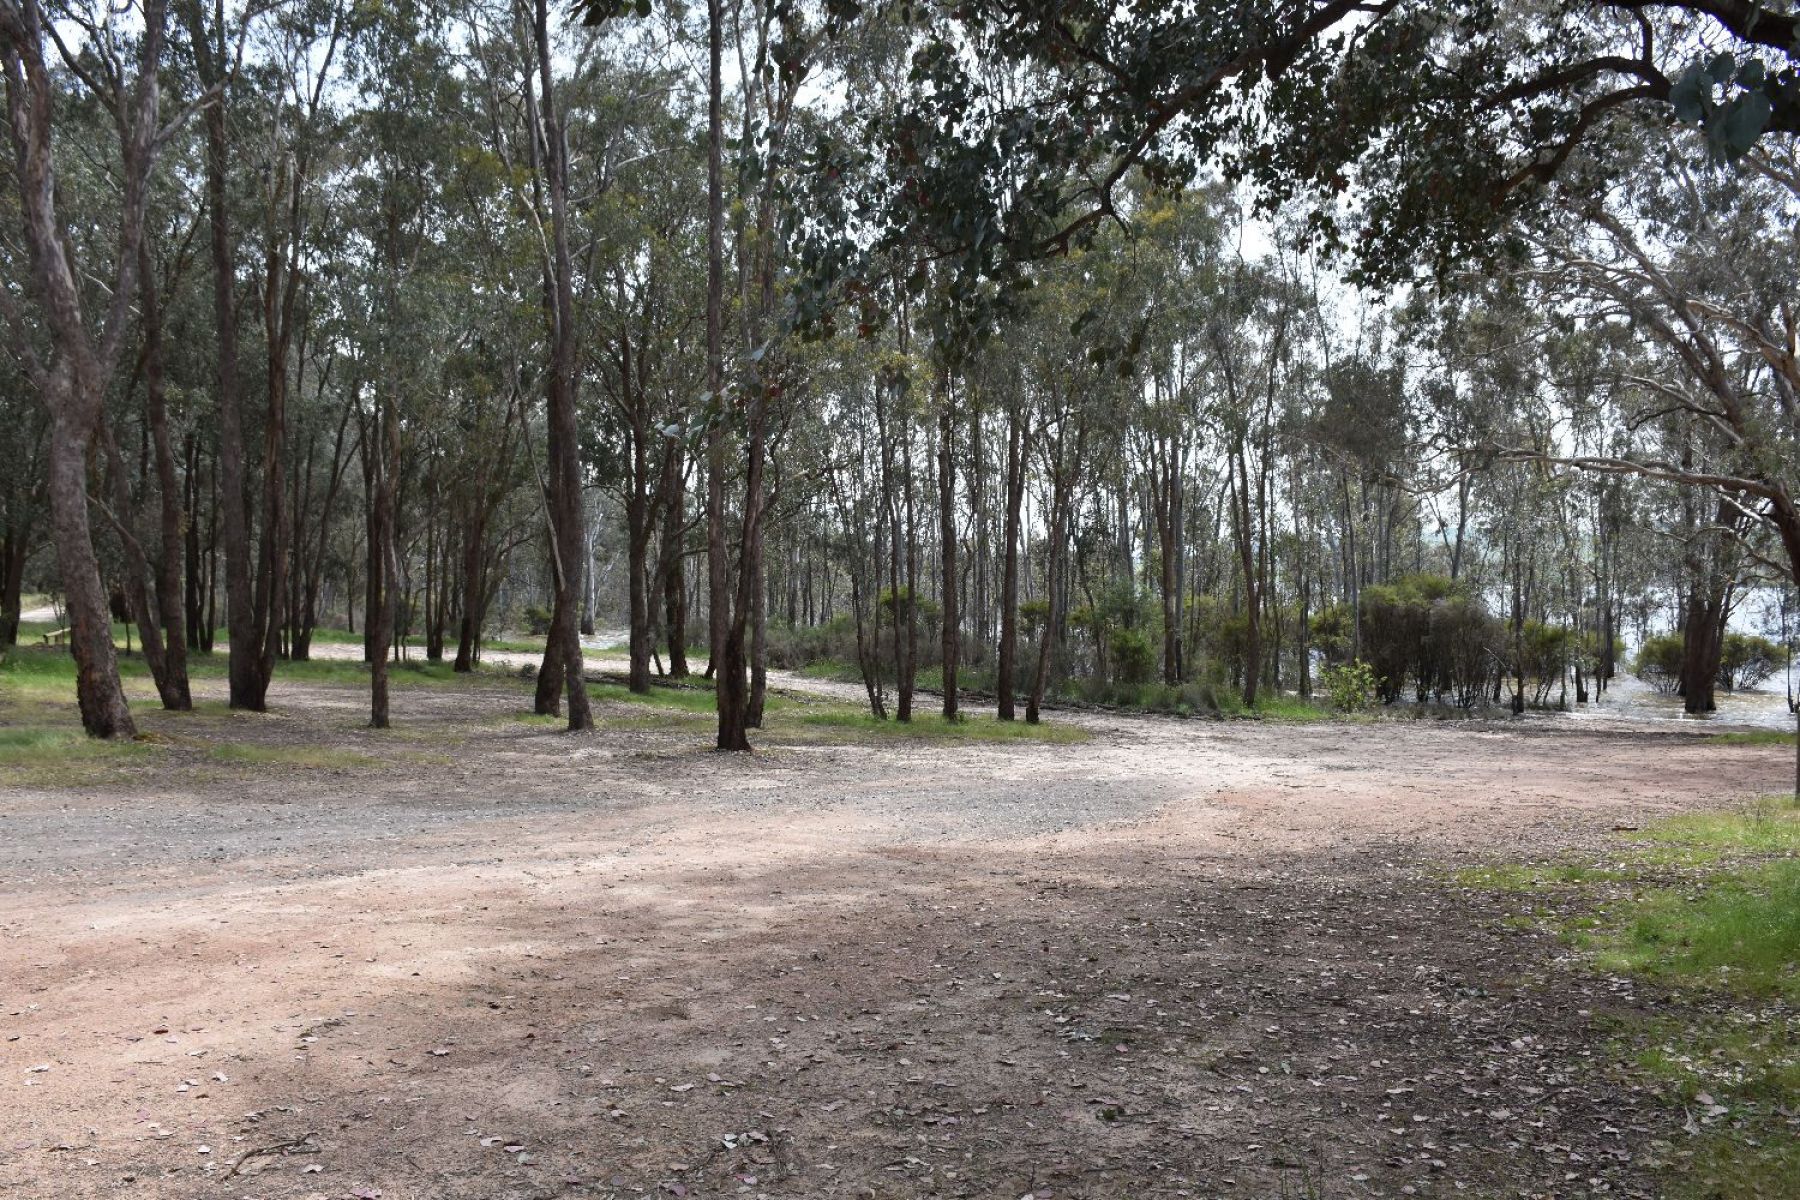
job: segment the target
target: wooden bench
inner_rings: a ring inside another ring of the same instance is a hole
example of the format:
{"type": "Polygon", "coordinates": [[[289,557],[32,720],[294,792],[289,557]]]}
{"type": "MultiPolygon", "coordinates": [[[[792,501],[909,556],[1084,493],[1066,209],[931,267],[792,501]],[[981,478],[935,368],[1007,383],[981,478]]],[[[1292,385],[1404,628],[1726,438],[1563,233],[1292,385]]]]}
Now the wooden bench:
{"type": "Polygon", "coordinates": [[[42,634],[42,641],[44,646],[60,646],[64,644],[71,633],[71,627],[51,631],[47,631],[42,634]]]}

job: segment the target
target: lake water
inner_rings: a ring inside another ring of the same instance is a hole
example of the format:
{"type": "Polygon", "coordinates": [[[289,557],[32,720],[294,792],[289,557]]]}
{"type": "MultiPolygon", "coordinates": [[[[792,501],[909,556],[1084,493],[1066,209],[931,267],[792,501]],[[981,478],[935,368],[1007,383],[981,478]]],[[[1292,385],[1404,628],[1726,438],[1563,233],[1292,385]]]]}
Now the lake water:
{"type": "MultiPolygon", "coordinates": [[[[1784,684],[1779,675],[1765,682],[1759,689],[1736,693],[1716,692],[1717,712],[1695,717],[1684,713],[1680,696],[1661,693],[1629,674],[1617,675],[1601,700],[1578,706],[1571,700],[1568,713],[1553,714],[1558,719],[1599,722],[1702,722],[1720,725],[1788,730],[1795,729],[1795,718],[1788,708],[1784,684]]],[[[1800,673],[1796,673],[1796,688],[1800,691],[1800,673]]]]}

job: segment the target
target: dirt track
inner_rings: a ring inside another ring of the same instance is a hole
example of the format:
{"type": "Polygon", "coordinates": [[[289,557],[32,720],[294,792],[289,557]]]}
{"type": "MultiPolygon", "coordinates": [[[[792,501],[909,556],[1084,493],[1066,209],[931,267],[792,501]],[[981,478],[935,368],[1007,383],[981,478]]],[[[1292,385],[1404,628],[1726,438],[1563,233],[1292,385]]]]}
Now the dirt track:
{"type": "Polygon", "coordinates": [[[1790,766],[1778,749],[1706,747],[1690,736],[1425,723],[1303,726],[1093,720],[1093,740],[1076,745],[802,745],[722,760],[688,726],[670,733],[623,709],[599,736],[575,739],[510,722],[516,687],[397,696],[402,727],[385,742],[355,727],[364,697],[352,690],[282,687],[275,717],[218,719],[236,739],[404,752],[398,766],[335,769],[199,766],[179,756],[98,789],[0,792],[0,1197],[292,1197],[809,1196],[1652,1195],[1643,1156],[1681,1118],[1616,1085],[1597,1055],[1608,1015],[1643,1004],[1628,984],[1575,975],[1550,939],[1503,924],[1494,900],[1444,884],[1443,868],[1484,858],[1605,850],[1615,825],[1785,787],[1790,766]]]}

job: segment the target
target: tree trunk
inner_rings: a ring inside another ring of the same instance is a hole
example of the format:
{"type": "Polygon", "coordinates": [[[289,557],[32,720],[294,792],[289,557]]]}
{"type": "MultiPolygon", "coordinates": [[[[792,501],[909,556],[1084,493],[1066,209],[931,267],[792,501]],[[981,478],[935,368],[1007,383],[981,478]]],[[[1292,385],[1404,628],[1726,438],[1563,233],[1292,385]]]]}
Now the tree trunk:
{"type": "Polygon", "coordinates": [[[1036,667],[1028,699],[1025,719],[1028,724],[1039,724],[1042,701],[1046,695],[1050,666],[1050,649],[1061,615],[1064,592],[1061,567],[1067,535],[1068,510],[1069,500],[1059,464],[1052,464],[1052,513],[1046,567],[1046,612],[1037,653],[1036,667]]]}
{"type": "Polygon", "coordinates": [[[156,576],[157,607],[164,627],[166,686],[158,684],[165,706],[178,711],[191,710],[182,588],[183,536],[184,517],[174,455],[168,431],[161,308],[148,247],[143,248],[140,259],[141,320],[145,342],[146,417],[150,428],[158,484],[160,560],[156,576]]]}
{"type": "Polygon", "coordinates": [[[362,442],[368,465],[364,476],[373,480],[367,552],[368,602],[365,616],[371,683],[370,725],[377,729],[389,729],[389,667],[395,626],[393,548],[395,495],[393,474],[397,464],[397,429],[392,405],[385,391],[377,405],[374,431],[365,430],[362,442]]]}
{"type": "Polygon", "coordinates": [[[633,693],[646,694],[651,690],[650,658],[653,640],[649,586],[648,544],[650,536],[647,499],[634,481],[634,491],[627,503],[629,621],[629,688],[633,693]]]}
{"type": "Polygon", "coordinates": [[[30,548],[30,532],[25,526],[25,521],[21,519],[9,525],[0,541],[0,650],[16,644],[21,616],[23,575],[30,548]]]}
{"type": "MultiPolygon", "coordinates": [[[[147,0],[142,12],[143,29],[132,79],[111,78],[112,95],[95,98],[113,107],[119,131],[121,193],[115,275],[106,287],[106,313],[96,337],[83,310],[82,271],[56,208],[59,190],[52,149],[57,88],[42,54],[50,36],[37,5],[9,6],[8,28],[0,40],[0,68],[6,76],[20,231],[28,252],[33,297],[54,351],[47,365],[27,357],[27,367],[49,414],[48,489],[52,535],[70,618],[71,646],[77,669],[77,697],[84,727],[90,735],[109,738],[136,733],[121,687],[106,596],[93,543],[87,489],[87,458],[126,328],[135,291],[159,111],[158,73],[161,64],[165,9],[161,0],[147,0]]],[[[27,332],[14,328],[13,335],[22,344],[27,332]]]]}
{"type": "Polygon", "coordinates": [[[164,707],[175,712],[191,706],[176,690],[168,674],[158,615],[152,603],[149,582],[152,570],[140,543],[123,515],[134,511],[125,464],[112,432],[102,424],[100,431],[108,461],[108,474],[115,512],[112,518],[124,558],[122,588],[130,617],[139,629],[144,658],[164,707]]]}
{"type": "Polygon", "coordinates": [[[458,673],[473,672],[480,633],[480,616],[484,603],[484,588],[483,552],[485,541],[485,514],[479,501],[462,531],[461,581],[463,592],[461,619],[459,623],[457,651],[452,670],[458,673]]]}
{"type": "Polygon", "coordinates": [[[629,689],[636,694],[648,694],[651,688],[651,656],[653,639],[649,571],[649,545],[652,534],[649,453],[649,417],[646,397],[638,396],[634,404],[629,398],[634,386],[631,344],[628,333],[622,340],[621,384],[631,415],[631,466],[626,503],[629,625],[629,689]]]}
{"type": "Polygon", "coordinates": [[[1231,486],[1235,532],[1243,579],[1246,625],[1243,697],[1246,707],[1254,711],[1261,672],[1261,589],[1256,560],[1247,468],[1242,440],[1232,447],[1231,460],[1232,482],[1231,486]]]}
{"type": "Polygon", "coordinates": [[[181,6],[201,85],[216,92],[204,109],[206,191],[213,276],[213,315],[217,359],[215,379],[218,426],[219,509],[225,558],[228,650],[229,707],[262,712],[266,688],[258,663],[261,647],[255,632],[252,561],[245,484],[244,444],[238,375],[238,334],[235,286],[237,271],[228,187],[227,99],[224,75],[224,28],[207,29],[200,0],[186,0],[181,6]]]}
{"type": "MultiPolygon", "coordinates": [[[[123,695],[112,638],[110,615],[92,540],[87,497],[86,460],[91,422],[80,419],[80,408],[96,412],[100,400],[96,392],[85,406],[76,401],[75,421],[65,417],[71,401],[51,395],[57,406],[49,443],[49,496],[53,539],[68,614],[71,648],[77,667],[77,698],[84,728],[91,736],[106,738],[134,737],[136,730],[123,695]]],[[[82,385],[66,377],[60,387],[71,390],[82,385]]]]}
{"type": "Polygon", "coordinates": [[[902,587],[896,586],[896,617],[904,619],[903,651],[897,683],[897,720],[904,722],[911,721],[913,697],[916,685],[918,624],[917,584],[918,566],[918,545],[915,506],[916,493],[912,454],[912,427],[910,418],[903,417],[901,428],[902,475],[905,553],[904,558],[904,596],[902,601],[902,587]]]}
{"type": "Polygon", "coordinates": [[[534,24],[541,103],[538,113],[553,236],[546,289],[552,340],[548,392],[547,437],[557,599],[546,657],[558,659],[568,699],[568,729],[573,732],[593,729],[593,719],[584,681],[582,649],[577,625],[581,560],[585,555],[584,512],[576,405],[576,340],[573,274],[568,231],[568,151],[566,135],[553,93],[547,0],[535,0],[534,24]]]}
{"type": "MultiPolygon", "coordinates": [[[[748,751],[745,668],[742,634],[732,628],[732,591],[726,540],[725,506],[727,409],[723,364],[724,210],[722,166],[722,54],[724,13],[721,0],[708,0],[708,227],[706,321],[707,391],[713,412],[707,436],[708,468],[707,505],[709,632],[718,724],[715,748],[724,751],[748,751]]],[[[740,572],[751,575],[751,563],[740,562],[740,572]]],[[[754,497],[753,487],[747,482],[746,499],[754,497]]]]}
{"type": "Polygon", "coordinates": [[[942,713],[946,722],[958,719],[958,664],[960,648],[960,633],[958,579],[958,553],[955,504],[954,416],[951,404],[946,371],[940,396],[938,469],[941,571],[941,667],[943,691],[942,713]]]}
{"type": "Polygon", "coordinates": [[[665,449],[662,482],[663,493],[662,568],[664,619],[668,658],[668,675],[675,679],[685,679],[690,672],[686,654],[686,583],[684,533],[686,520],[684,475],[680,445],[670,438],[665,449]]]}
{"type": "Polygon", "coordinates": [[[1019,558],[1022,508],[1025,483],[1028,437],[1020,401],[1009,407],[1008,426],[1005,522],[1004,526],[1000,626],[996,681],[998,720],[1009,721],[1015,719],[1015,665],[1019,600],[1019,558]]]}

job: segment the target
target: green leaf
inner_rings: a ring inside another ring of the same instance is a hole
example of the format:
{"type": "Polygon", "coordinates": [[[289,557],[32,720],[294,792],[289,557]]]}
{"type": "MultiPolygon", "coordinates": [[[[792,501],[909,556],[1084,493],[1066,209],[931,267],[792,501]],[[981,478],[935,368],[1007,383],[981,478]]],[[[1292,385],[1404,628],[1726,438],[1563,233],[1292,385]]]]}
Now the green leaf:
{"type": "Polygon", "coordinates": [[[1699,122],[1704,116],[1707,90],[1701,79],[1701,72],[1698,64],[1691,64],[1671,86],[1670,100],[1678,120],[1689,124],[1699,122]]]}
{"type": "Polygon", "coordinates": [[[1767,127],[1772,109],[1768,96],[1759,90],[1742,94],[1732,103],[1721,124],[1721,150],[1728,160],[1734,160],[1748,151],[1767,127]]]}

